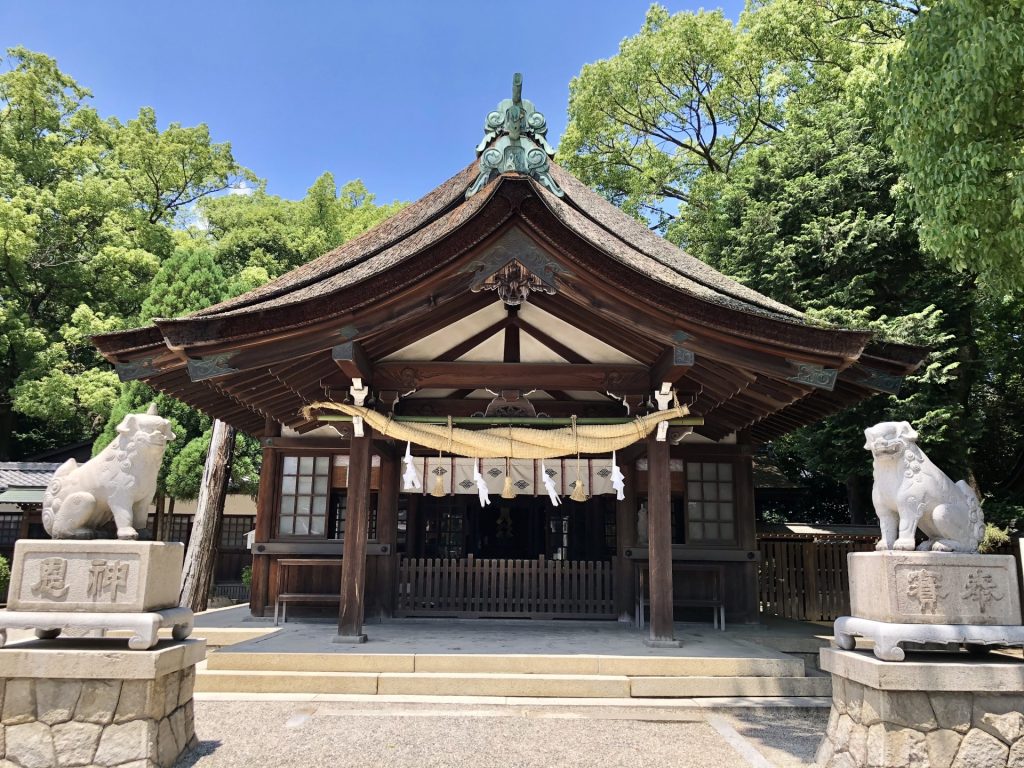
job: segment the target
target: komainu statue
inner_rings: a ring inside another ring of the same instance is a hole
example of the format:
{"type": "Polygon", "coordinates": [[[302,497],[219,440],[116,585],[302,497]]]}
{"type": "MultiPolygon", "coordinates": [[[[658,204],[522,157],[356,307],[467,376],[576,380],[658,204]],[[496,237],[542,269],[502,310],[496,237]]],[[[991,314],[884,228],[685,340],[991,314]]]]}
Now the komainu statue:
{"type": "Polygon", "coordinates": [[[118,539],[134,539],[147,527],[149,506],[155,493],[158,473],[167,444],[175,438],[169,422],[158,415],[154,402],[144,414],[127,414],[117,427],[117,437],[95,457],[79,466],[73,457],[58,468],[44,495],[41,519],[45,529],[54,539],[94,538],[98,528],[113,520],[116,526],[118,539]]]}
{"type": "Polygon", "coordinates": [[[874,459],[874,481],[872,500],[880,522],[882,539],[875,548],[879,550],[927,550],[953,552],[976,552],[985,530],[983,514],[973,489],[963,479],[955,483],[928,459],[916,443],[919,434],[906,422],[882,422],[865,430],[866,442],[865,449],[870,450],[874,459]],[[928,538],[920,546],[916,545],[915,534],[919,527],[928,538]]]}

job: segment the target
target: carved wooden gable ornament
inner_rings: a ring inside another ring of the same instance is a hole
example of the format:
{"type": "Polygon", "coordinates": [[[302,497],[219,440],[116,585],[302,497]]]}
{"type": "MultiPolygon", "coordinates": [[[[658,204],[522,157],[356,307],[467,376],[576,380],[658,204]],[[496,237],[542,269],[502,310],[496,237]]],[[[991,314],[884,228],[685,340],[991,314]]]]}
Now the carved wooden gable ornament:
{"type": "Polygon", "coordinates": [[[508,306],[519,306],[527,301],[531,293],[556,294],[556,275],[571,276],[571,272],[537,245],[518,228],[510,228],[478,258],[467,264],[463,271],[473,273],[474,277],[470,287],[473,292],[496,291],[500,299],[508,306]]]}

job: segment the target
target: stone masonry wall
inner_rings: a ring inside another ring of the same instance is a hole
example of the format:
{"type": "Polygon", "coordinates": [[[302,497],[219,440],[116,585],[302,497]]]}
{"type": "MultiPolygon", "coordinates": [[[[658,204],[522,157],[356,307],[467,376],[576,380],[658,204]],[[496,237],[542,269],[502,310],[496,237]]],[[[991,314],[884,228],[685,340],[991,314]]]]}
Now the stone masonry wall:
{"type": "Polygon", "coordinates": [[[907,691],[881,691],[833,674],[833,703],[825,738],[818,751],[817,764],[828,768],[1024,768],[1024,693],[959,693],[907,691]]]}
{"type": "Polygon", "coordinates": [[[0,679],[0,768],[49,768],[53,766],[121,766],[133,768],[170,768],[182,752],[195,746],[193,708],[194,666],[151,680],[92,680],[16,678],[0,679]]]}

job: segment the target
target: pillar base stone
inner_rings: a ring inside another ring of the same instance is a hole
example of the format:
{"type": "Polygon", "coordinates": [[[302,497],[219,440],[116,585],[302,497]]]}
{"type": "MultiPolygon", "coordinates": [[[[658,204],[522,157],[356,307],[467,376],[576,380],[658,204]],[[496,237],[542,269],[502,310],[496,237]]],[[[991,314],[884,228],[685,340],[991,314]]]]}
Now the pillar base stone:
{"type": "Polygon", "coordinates": [[[347,635],[339,635],[332,637],[332,642],[342,644],[359,644],[367,642],[367,634],[347,635]]]}
{"type": "Polygon", "coordinates": [[[659,639],[645,638],[643,641],[644,645],[654,648],[675,648],[682,647],[682,641],[675,639],[659,639]]]}

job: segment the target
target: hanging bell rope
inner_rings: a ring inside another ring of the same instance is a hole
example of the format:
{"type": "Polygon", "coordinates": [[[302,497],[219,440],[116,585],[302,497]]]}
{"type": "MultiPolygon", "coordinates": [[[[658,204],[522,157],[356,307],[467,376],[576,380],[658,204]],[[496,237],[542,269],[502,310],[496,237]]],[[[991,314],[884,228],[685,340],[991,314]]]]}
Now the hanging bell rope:
{"type": "Polygon", "coordinates": [[[687,416],[687,408],[681,405],[618,424],[578,425],[574,427],[545,430],[521,427],[475,430],[454,428],[450,416],[447,425],[411,423],[388,419],[385,415],[361,406],[331,402],[316,402],[302,409],[306,419],[313,419],[316,410],[337,411],[352,417],[362,417],[373,429],[386,436],[401,441],[409,441],[428,448],[470,458],[508,458],[514,451],[515,457],[530,459],[561,458],[575,453],[592,454],[605,454],[622,449],[647,436],[662,422],[687,416]]]}

